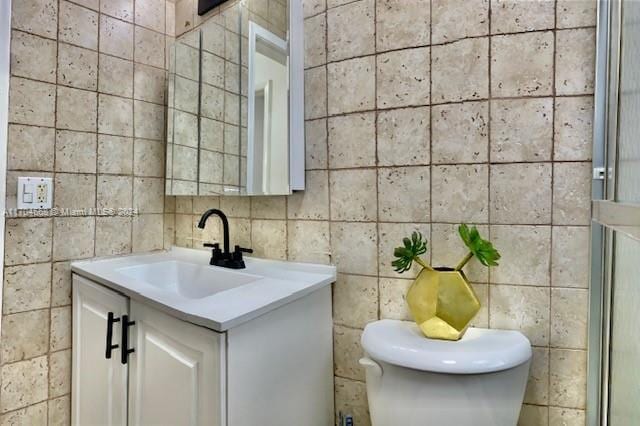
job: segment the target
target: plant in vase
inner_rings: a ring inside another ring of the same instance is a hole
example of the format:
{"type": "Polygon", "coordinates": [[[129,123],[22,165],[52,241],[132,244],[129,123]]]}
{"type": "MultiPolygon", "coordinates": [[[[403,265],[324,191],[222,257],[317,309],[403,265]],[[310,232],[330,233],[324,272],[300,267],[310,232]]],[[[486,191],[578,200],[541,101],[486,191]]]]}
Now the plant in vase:
{"type": "Polygon", "coordinates": [[[464,334],[470,323],[480,309],[480,303],[462,269],[471,258],[475,257],[486,267],[497,266],[500,255],[490,242],[482,238],[475,226],[469,227],[462,223],[458,228],[458,233],[469,251],[455,267],[432,267],[419,257],[427,252],[427,242],[419,232],[413,232],[411,236],[403,239],[403,246],[394,249],[395,260],[391,263],[397,272],[402,273],[410,270],[414,261],[422,268],[408,291],[406,299],[413,318],[425,336],[431,338],[449,340],[459,340],[464,334]]]}

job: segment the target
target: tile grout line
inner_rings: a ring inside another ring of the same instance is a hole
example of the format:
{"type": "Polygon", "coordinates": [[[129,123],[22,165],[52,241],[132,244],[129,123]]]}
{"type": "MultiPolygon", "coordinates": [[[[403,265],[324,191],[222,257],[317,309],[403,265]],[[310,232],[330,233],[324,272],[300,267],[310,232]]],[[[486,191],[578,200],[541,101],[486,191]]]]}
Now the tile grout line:
{"type": "MultiPolygon", "coordinates": [[[[135,123],[136,105],[134,100],[132,100],[132,112],[130,117],[132,120],[132,128],[131,147],[132,151],[131,164],[132,175],[131,180],[131,192],[130,205],[135,212],[136,207],[135,199],[136,163],[136,136],[135,123]]],[[[136,16],[136,6],[137,0],[132,0],[132,30],[133,34],[132,47],[132,99],[135,99],[136,95],[135,85],[136,49],[136,44],[137,36],[135,20],[136,16]]],[[[129,254],[134,252],[134,222],[135,218],[131,217],[129,224],[129,239],[130,245],[128,250],[129,254]]],[[[104,0],[99,0],[101,4],[104,0]]],[[[164,210],[164,201],[163,203],[163,212],[164,210]]]]}
{"type": "MultiPolygon", "coordinates": [[[[332,301],[331,305],[332,350],[332,363],[331,365],[334,388],[336,380],[335,333],[335,324],[333,320],[335,316],[335,307],[333,301],[335,296],[339,275],[337,268],[335,256],[333,252],[333,228],[331,225],[331,213],[332,209],[331,194],[331,173],[329,169],[331,155],[330,144],[329,113],[329,73],[328,69],[329,43],[329,14],[325,2],[325,7],[322,12],[325,18],[324,51],[324,62],[321,66],[324,71],[324,103],[325,141],[326,163],[327,170],[326,175],[327,197],[327,213],[329,256],[329,263],[336,265],[336,282],[331,287],[331,297],[332,301]]],[[[335,389],[332,396],[334,408],[333,418],[335,419],[338,411],[338,402],[335,389]]],[[[307,73],[305,69],[305,80],[306,82],[307,73]]],[[[305,115],[308,114],[305,107],[305,115]]],[[[287,211],[287,219],[290,217],[287,211]]]]}
{"type": "MultiPolygon", "coordinates": [[[[110,14],[106,12],[102,11],[101,4],[104,0],[100,0],[98,9],[93,9],[85,5],[78,2],[78,0],[62,0],[82,9],[105,16],[109,18],[126,24],[139,26],[144,29],[155,33],[159,35],[165,35],[165,34],[153,28],[142,25],[136,24],[135,13],[135,1],[132,1],[133,7],[133,11],[132,20],[128,21],[120,17],[110,14]]],[[[108,1],[114,1],[112,0],[105,0],[108,1]]]]}
{"type": "MultiPolygon", "coordinates": [[[[440,107],[469,104],[493,101],[511,101],[524,100],[522,101],[541,99],[566,98],[592,98],[594,93],[574,93],[576,94],[557,95],[549,94],[525,96],[495,96],[491,98],[473,98],[456,101],[439,102],[426,104],[418,104],[406,105],[398,107],[381,107],[370,109],[359,109],[327,115],[329,118],[342,117],[354,115],[362,115],[379,111],[392,111],[418,109],[426,107],[440,107]]],[[[305,121],[316,121],[326,117],[323,116],[316,116],[305,119],[305,121]]],[[[370,58],[379,55],[369,55],[363,58],[370,58]]]]}
{"type": "Polygon", "coordinates": [[[422,168],[428,167],[432,165],[435,167],[452,167],[456,166],[473,168],[484,165],[501,166],[532,165],[536,165],[556,163],[571,164],[590,164],[591,160],[566,160],[559,161],[541,160],[539,161],[519,161],[497,162],[490,163],[486,162],[458,163],[446,162],[431,164],[427,163],[413,164],[389,165],[354,166],[334,168],[316,168],[308,169],[305,171],[318,172],[324,171],[343,172],[361,170],[390,169],[399,169],[422,168]]]}
{"type": "MultiPolygon", "coordinates": [[[[73,84],[62,82],[58,82],[56,85],[79,90],[91,92],[96,92],[110,96],[127,99],[131,99],[151,104],[166,106],[163,103],[141,98],[136,98],[133,96],[129,97],[120,95],[113,92],[104,92],[99,86],[97,76],[96,78],[96,88],[93,89],[79,86],[74,86],[73,84]]],[[[97,61],[96,59],[97,70],[99,70],[99,60],[100,56],[119,60],[120,61],[133,63],[134,61],[110,55],[100,51],[100,42],[98,39],[98,48],[95,50],[81,46],[74,45],[67,42],[59,42],[59,45],[67,46],[76,49],[96,54],[97,61]]],[[[153,69],[155,71],[162,71],[162,70],[151,65],[140,63],[135,63],[137,65],[153,69]]],[[[23,78],[38,82],[47,83],[48,82],[28,77],[21,77],[23,78]]],[[[98,25],[98,32],[101,28],[100,22],[98,25]]]]}
{"type": "MultiPolygon", "coordinates": [[[[100,61],[101,39],[100,35],[101,27],[101,13],[98,11],[97,28],[97,44],[96,51],[97,59],[96,90],[96,113],[95,111],[96,123],[95,128],[96,132],[95,139],[96,143],[95,152],[95,168],[94,203],[96,210],[98,207],[98,194],[99,176],[98,172],[99,152],[99,138],[97,135],[99,123],[99,117],[100,97],[99,90],[100,68],[100,61]]],[[[97,250],[97,233],[98,221],[96,217],[94,221],[93,244],[93,254],[95,257],[97,250]]],[[[100,2],[103,0],[98,0],[98,7],[100,10],[100,2]]]]}
{"type": "MultiPolygon", "coordinates": [[[[554,0],[554,20],[553,43],[552,82],[552,91],[553,95],[552,106],[552,115],[551,154],[550,211],[549,213],[552,226],[550,227],[548,263],[549,285],[548,312],[549,321],[548,328],[548,345],[547,354],[549,361],[547,373],[548,388],[547,393],[547,405],[549,405],[551,394],[552,372],[551,359],[553,310],[552,309],[553,298],[552,294],[553,256],[553,245],[554,187],[554,163],[556,159],[555,150],[556,146],[555,135],[555,124],[557,87],[556,83],[557,77],[557,25],[558,1],[554,0]]],[[[547,409],[547,422],[551,421],[550,409],[547,409]]]]}
{"type": "MultiPolygon", "coordinates": [[[[52,312],[53,288],[53,273],[55,254],[55,218],[50,218],[51,228],[51,246],[50,251],[51,265],[49,273],[49,283],[50,287],[49,300],[49,332],[47,338],[47,374],[46,405],[47,417],[46,422],[49,423],[49,406],[51,382],[51,346],[52,324],[51,318],[52,312]]],[[[54,187],[52,193],[52,207],[55,206],[56,195],[55,186],[56,177],[55,166],[57,158],[58,134],[58,86],[59,54],[60,10],[61,0],[57,0],[56,23],[56,37],[55,46],[56,50],[55,79],[56,84],[55,89],[54,116],[54,127],[55,129],[53,159],[53,173],[52,186],[54,187]]]]}
{"type": "MultiPolygon", "coordinates": [[[[376,284],[377,320],[381,319],[380,265],[380,251],[381,247],[380,228],[380,170],[376,167],[375,180],[376,204],[376,284]]],[[[379,165],[379,129],[378,122],[379,118],[378,103],[378,86],[379,82],[378,75],[378,55],[376,55],[374,62],[374,104],[376,111],[374,114],[374,157],[375,165],[379,165]]],[[[374,31],[373,35],[374,53],[378,48],[378,0],[373,0],[373,13],[374,31]]]]}
{"type": "MultiPolygon", "coordinates": [[[[371,53],[349,56],[334,60],[327,60],[326,64],[335,64],[356,59],[360,59],[375,55],[382,55],[422,48],[447,46],[460,42],[495,37],[500,37],[517,36],[531,34],[551,33],[557,30],[554,28],[547,28],[549,29],[544,29],[504,33],[499,33],[493,34],[489,33],[476,36],[467,36],[454,40],[440,43],[422,44],[417,44],[404,47],[378,51],[371,53]]],[[[596,26],[578,26],[574,27],[557,29],[559,31],[566,31],[591,29],[595,30],[596,26]]],[[[322,66],[322,64],[306,67],[305,70],[309,70],[318,68],[322,66]]]]}
{"type": "MultiPolygon", "coordinates": [[[[429,241],[433,242],[433,174],[434,170],[433,159],[433,108],[431,105],[433,101],[433,51],[432,47],[433,37],[433,1],[429,1],[429,75],[429,97],[428,101],[429,105],[429,159],[428,163],[429,177],[429,217],[427,222],[429,223],[429,241]]],[[[433,246],[429,252],[429,263],[433,264],[433,246]]]]}
{"type": "MultiPolygon", "coordinates": [[[[541,223],[493,223],[474,221],[470,224],[481,226],[497,227],[534,228],[549,228],[553,227],[572,228],[588,228],[589,224],[553,224],[549,222],[541,223]]],[[[379,223],[374,220],[347,220],[343,219],[335,220],[301,217],[288,217],[289,220],[304,222],[327,222],[345,224],[374,224],[379,223]]],[[[431,224],[436,225],[458,225],[461,221],[448,221],[438,220],[433,222],[425,221],[380,221],[381,224],[404,225],[427,225],[431,224]]],[[[9,217],[13,220],[45,220],[60,217],[78,217],[78,215],[70,214],[69,215],[31,216],[25,216],[9,217]]],[[[256,217],[256,219],[271,221],[285,220],[285,218],[256,217]]],[[[251,219],[251,216],[229,216],[230,219],[251,219]]],[[[150,215],[162,215],[163,211],[150,211],[143,214],[150,215]]],[[[21,263],[8,265],[11,266],[26,265],[21,263]]],[[[197,214],[191,213],[177,212],[177,214],[197,214]]],[[[211,195],[207,197],[222,197],[218,195],[211,195]]],[[[117,177],[120,175],[105,175],[112,177],[117,177]]],[[[106,215],[96,215],[103,218],[106,215]]],[[[149,179],[159,179],[157,178],[146,178],[149,179]]],[[[121,176],[125,178],[130,176],[121,176]]]]}
{"type": "MultiPolygon", "coordinates": [[[[167,1],[163,1],[163,24],[164,28],[163,43],[163,61],[165,69],[163,75],[164,86],[163,91],[163,97],[165,106],[164,115],[164,140],[168,141],[169,105],[168,93],[169,79],[169,74],[168,59],[169,55],[167,51],[168,43],[168,33],[167,22],[168,18],[167,13],[167,1]]],[[[162,212],[163,210],[162,223],[162,248],[167,250],[167,226],[169,226],[167,216],[167,179],[166,175],[167,165],[167,156],[168,144],[166,144],[163,157],[164,175],[162,212]]],[[[175,217],[174,214],[172,229],[175,234],[175,217]]],[[[135,65],[134,67],[134,91],[135,89],[135,65]]],[[[175,22],[174,24],[174,33],[175,31],[175,22]]],[[[172,136],[172,142],[175,140],[172,136]]],[[[133,239],[133,230],[131,239],[133,239]]],[[[175,235],[173,239],[175,242],[175,235]]]]}
{"type": "MultiPolygon", "coordinates": [[[[492,205],[491,188],[492,190],[491,179],[492,174],[491,157],[492,137],[491,133],[492,113],[492,60],[492,45],[493,39],[491,35],[492,31],[492,16],[493,12],[492,7],[493,0],[488,1],[488,24],[487,22],[489,36],[488,41],[488,56],[487,60],[488,72],[488,92],[487,111],[488,115],[487,120],[487,206],[488,237],[490,242],[492,239],[492,219],[491,215],[492,205]]],[[[487,290],[487,328],[491,329],[491,300],[492,278],[492,271],[490,266],[487,272],[488,277],[487,290]]]]}
{"type": "MultiPolygon", "coordinates": [[[[462,163],[442,162],[431,164],[427,163],[413,164],[383,165],[344,167],[330,169],[322,168],[312,168],[304,170],[307,172],[315,172],[328,171],[343,172],[357,170],[388,169],[400,169],[423,168],[433,165],[435,167],[464,167],[475,168],[479,166],[504,166],[556,164],[591,164],[592,160],[560,160],[556,161],[548,160],[541,160],[539,161],[529,161],[485,162],[474,162],[462,163]]],[[[55,171],[62,174],[89,175],[93,173],[83,171],[55,170],[39,170],[32,168],[25,168],[15,167],[8,170],[11,172],[33,172],[52,173],[55,171]]],[[[116,138],[131,139],[131,137],[89,132],[57,129],[62,132],[79,133],[97,136],[104,136],[116,138]]],[[[130,176],[134,176],[128,173],[102,172],[99,175],[130,176]]],[[[148,178],[163,179],[163,176],[150,174],[139,174],[136,176],[148,178]]],[[[142,141],[160,144],[164,142],[155,139],[135,138],[142,141]]],[[[173,179],[177,181],[188,182],[196,182],[188,179],[173,179]]],[[[13,126],[30,127],[39,127],[37,126],[27,126],[19,124],[13,124],[13,126]]],[[[219,151],[203,150],[214,153],[222,153],[219,151]]],[[[223,194],[210,194],[210,196],[223,196],[223,194]]]]}
{"type": "MultiPolygon", "coordinates": [[[[325,121],[325,126],[326,142],[325,140],[326,162],[327,208],[327,219],[329,226],[328,236],[329,248],[329,262],[335,262],[335,257],[333,251],[333,242],[331,224],[331,212],[332,208],[331,195],[331,172],[329,168],[331,155],[330,142],[329,111],[329,85],[328,66],[327,64],[329,52],[329,18],[328,10],[325,4],[325,8],[322,13],[325,15],[325,20],[324,55],[324,63],[320,66],[324,71],[324,115],[321,119],[325,121]]],[[[336,292],[334,286],[332,286],[332,293],[336,292]]],[[[332,310],[333,312],[333,303],[332,310]]]]}
{"type": "MultiPolygon", "coordinates": [[[[31,32],[24,29],[16,28],[12,27],[11,31],[31,36],[32,37],[61,44],[86,51],[98,53],[97,48],[93,49],[77,44],[75,44],[69,41],[60,40],[57,38],[55,39],[31,32]]],[[[105,52],[99,52],[100,55],[124,61],[132,62],[135,60],[105,52]]],[[[140,65],[151,68],[158,71],[164,71],[164,69],[155,65],[141,62],[136,62],[140,65]]],[[[59,85],[67,87],[74,87],[63,84],[59,84],[27,77],[27,79],[55,85],[59,85]]],[[[95,12],[99,15],[109,16],[99,12],[95,12]]],[[[129,24],[134,28],[135,24],[129,24]]],[[[90,91],[89,89],[79,89],[90,91]]]]}

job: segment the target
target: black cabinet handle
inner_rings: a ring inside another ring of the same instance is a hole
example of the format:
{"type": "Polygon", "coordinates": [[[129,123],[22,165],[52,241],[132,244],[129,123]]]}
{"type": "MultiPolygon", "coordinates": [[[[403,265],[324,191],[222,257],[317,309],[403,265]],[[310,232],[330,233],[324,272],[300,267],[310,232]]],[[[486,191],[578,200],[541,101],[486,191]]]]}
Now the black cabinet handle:
{"type": "Polygon", "coordinates": [[[114,318],[114,312],[108,312],[107,324],[106,343],[106,348],[105,355],[106,359],[110,359],[112,354],[112,349],[116,349],[120,346],[116,344],[112,344],[113,330],[113,324],[120,321],[120,318],[114,318]]]}
{"type": "Polygon", "coordinates": [[[135,352],[134,348],[128,348],[129,327],[135,324],[135,321],[129,321],[128,315],[122,315],[122,337],[121,360],[121,364],[127,364],[128,360],[128,354],[135,352]]]}

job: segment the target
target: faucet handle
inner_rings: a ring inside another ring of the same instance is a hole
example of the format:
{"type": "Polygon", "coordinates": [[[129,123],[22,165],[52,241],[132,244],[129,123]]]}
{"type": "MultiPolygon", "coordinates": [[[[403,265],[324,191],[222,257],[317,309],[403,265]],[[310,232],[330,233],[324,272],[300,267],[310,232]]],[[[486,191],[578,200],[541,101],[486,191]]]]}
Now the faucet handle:
{"type": "Polygon", "coordinates": [[[252,249],[240,247],[239,245],[236,245],[232,257],[235,261],[239,261],[240,262],[244,265],[242,253],[250,253],[248,254],[254,253],[252,249]]]}
{"type": "Polygon", "coordinates": [[[205,247],[212,248],[211,258],[211,262],[213,262],[223,257],[223,254],[221,249],[219,243],[206,243],[202,245],[205,247]]]}
{"type": "Polygon", "coordinates": [[[234,251],[231,255],[231,262],[229,262],[230,267],[234,269],[243,269],[246,267],[243,258],[243,253],[253,253],[253,250],[251,249],[240,247],[239,245],[235,245],[234,251]]]}

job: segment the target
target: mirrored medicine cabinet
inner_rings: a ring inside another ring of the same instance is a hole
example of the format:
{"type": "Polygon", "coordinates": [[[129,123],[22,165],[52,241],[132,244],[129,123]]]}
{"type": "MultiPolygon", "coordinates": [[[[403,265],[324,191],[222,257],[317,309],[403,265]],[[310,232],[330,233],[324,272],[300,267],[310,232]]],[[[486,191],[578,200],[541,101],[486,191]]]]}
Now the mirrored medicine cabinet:
{"type": "Polygon", "coordinates": [[[300,0],[244,0],[227,2],[203,17],[197,27],[177,37],[169,52],[166,183],[167,195],[285,195],[304,188],[304,111],[303,20],[300,0]]]}

